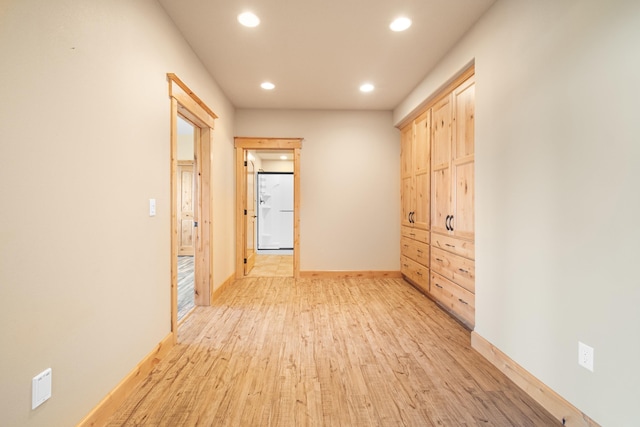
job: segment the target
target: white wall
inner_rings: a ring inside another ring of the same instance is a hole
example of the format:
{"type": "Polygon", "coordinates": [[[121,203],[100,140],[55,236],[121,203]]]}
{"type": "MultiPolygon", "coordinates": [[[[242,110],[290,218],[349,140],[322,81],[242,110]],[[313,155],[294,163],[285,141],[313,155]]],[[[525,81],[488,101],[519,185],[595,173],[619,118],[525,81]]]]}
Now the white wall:
{"type": "Polygon", "coordinates": [[[400,201],[399,164],[399,132],[392,127],[392,112],[316,111],[236,110],[236,127],[238,135],[257,135],[263,137],[303,137],[301,156],[301,209],[300,242],[301,270],[347,270],[351,271],[370,270],[399,270],[400,201]]]}
{"type": "Polygon", "coordinates": [[[266,172],[294,172],[294,162],[286,160],[263,160],[262,165],[262,169],[266,172]]]}
{"type": "Polygon", "coordinates": [[[233,133],[234,110],[159,5],[153,0],[40,1],[4,1],[0,18],[0,52],[2,56],[2,78],[0,82],[0,196],[4,204],[0,212],[0,391],[0,424],[8,426],[73,426],[82,419],[170,331],[170,105],[166,72],[176,72],[219,116],[214,134],[214,278],[216,286],[233,273],[234,216],[233,133]],[[53,370],[53,398],[31,411],[31,377],[50,366],[53,370]],[[148,217],[148,198],[157,198],[157,217],[148,217]]]}
{"type": "Polygon", "coordinates": [[[500,0],[394,112],[394,122],[398,122],[447,79],[475,58],[477,89],[476,126],[476,258],[476,331],[603,426],[638,426],[636,407],[640,389],[640,369],[637,364],[640,349],[640,284],[636,271],[640,230],[640,194],[638,188],[640,181],[640,86],[638,82],[640,26],[640,4],[636,1],[565,0],[515,1],[500,0]],[[591,373],[577,365],[578,339],[595,348],[595,371],[591,373]]]}

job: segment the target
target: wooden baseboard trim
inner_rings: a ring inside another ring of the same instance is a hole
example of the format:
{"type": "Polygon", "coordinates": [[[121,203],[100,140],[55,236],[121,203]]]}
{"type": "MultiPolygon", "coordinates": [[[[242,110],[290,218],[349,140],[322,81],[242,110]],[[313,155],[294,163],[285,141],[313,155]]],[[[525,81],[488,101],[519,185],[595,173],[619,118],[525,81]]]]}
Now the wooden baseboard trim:
{"type": "Polygon", "coordinates": [[[303,278],[402,278],[400,271],[300,271],[300,277],[303,278]]]}
{"type": "Polygon", "coordinates": [[[230,276],[216,289],[212,292],[211,297],[211,302],[212,304],[214,300],[218,298],[220,294],[236,280],[235,275],[235,273],[230,276]]]}
{"type": "Polygon", "coordinates": [[[511,380],[542,406],[562,423],[564,420],[564,425],[574,427],[601,427],[597,423],[550,388],[518,364],[496,347],[473,330],[471,333],[471,343],[472,347],[507,376],[511,380]]]}
{"type": "Polygon", "coordinates": [[[87,427],[100,426],[104,425],[111,416],[134,388],[147,377],[147,376],[160,361],[164,358],[175,343],[174,333],[170,333],[120,382],[76,427],[87,427]]]}

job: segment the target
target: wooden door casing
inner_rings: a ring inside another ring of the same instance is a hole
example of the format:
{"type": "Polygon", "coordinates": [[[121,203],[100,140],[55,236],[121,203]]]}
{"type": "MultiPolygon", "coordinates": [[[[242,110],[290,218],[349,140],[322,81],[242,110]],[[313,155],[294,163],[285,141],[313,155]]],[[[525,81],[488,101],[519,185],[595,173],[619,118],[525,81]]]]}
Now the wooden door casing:
{"type": "Polygon", "coordinates": [[[244,274],[247,276],[254,266],[255,264],[255,250],[256,246],[255,231],[255,221],[256,215],[255,198],[255,167],[253,161],[247,160],[245,162],[245,187],[246,191],[245,198],[246,213],[245,216],[245,236],[246,238],[244,252],[244,258],[246,261],[244,265],[244,274]]]}

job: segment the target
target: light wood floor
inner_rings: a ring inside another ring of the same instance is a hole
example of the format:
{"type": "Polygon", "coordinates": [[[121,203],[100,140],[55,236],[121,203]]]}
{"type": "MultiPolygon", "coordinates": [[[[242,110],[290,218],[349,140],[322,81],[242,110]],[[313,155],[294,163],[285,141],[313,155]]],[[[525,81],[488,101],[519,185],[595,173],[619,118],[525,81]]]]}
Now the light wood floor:
{"type": "Polygon", "coordinates": [[[256,256],[255,265],[247,277],[293,277],[293,255],[265,255],[261,254],[256,256]]]}
{"type": "Polygon", "coordinates": [[[197,307],[179,329],[179,343],[119,409],[108,426],[459,426],[551,426],[560,424],[470,347],[470,334],[411,286],[400,279],[339,279],[246,278],[229,285],[212,307],[197,307]]]}

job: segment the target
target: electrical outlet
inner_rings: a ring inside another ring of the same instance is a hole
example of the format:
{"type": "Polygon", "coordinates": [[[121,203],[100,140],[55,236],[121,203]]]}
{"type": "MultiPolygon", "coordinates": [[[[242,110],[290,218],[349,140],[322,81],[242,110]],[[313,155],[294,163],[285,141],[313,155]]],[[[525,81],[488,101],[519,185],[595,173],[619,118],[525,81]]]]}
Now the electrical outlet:
{"type": "Polygon", "coordinates": [[[592,372],[594,371],[594,349],[591,347],[579,341],[578,354],[578,362],[580,366],[582,366],[592,372]]]}

